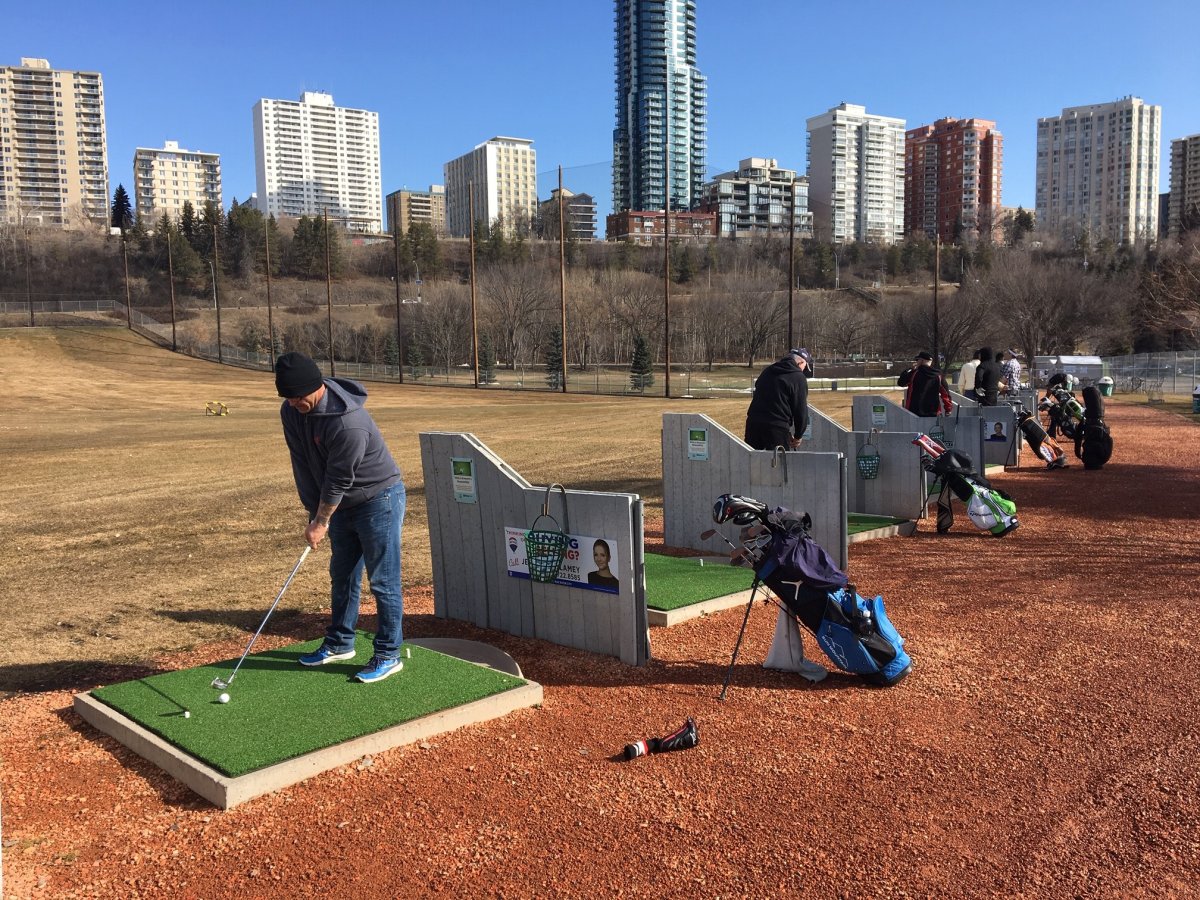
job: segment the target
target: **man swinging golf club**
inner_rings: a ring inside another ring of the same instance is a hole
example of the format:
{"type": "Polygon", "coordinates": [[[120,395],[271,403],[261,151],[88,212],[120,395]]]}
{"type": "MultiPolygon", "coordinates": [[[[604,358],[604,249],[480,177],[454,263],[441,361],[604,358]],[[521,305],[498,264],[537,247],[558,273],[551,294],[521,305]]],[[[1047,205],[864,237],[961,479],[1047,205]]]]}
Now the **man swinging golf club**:
{"type": "Polygon", "coordinates": [[[400,670],[399,649],[402,641],[401,530],[407,498],[401,474],[370,414],[363,408],[367,394],[362,385],[348,379],[324,378],[314,361],[302,353],[290,352],[277,358],[275,373],[277,392],[285,400],[281,407],[282,424],[299,497],[309,516],[303,538],[314,550],[327,534],[330,542],[331,620],[320,648],[299,658],[300,665],[317,666],[354,657],[362,573],[365,568],[377,605],[378,623],[372,660],[355,677],[362,683],[378,682],[400,670]]]}

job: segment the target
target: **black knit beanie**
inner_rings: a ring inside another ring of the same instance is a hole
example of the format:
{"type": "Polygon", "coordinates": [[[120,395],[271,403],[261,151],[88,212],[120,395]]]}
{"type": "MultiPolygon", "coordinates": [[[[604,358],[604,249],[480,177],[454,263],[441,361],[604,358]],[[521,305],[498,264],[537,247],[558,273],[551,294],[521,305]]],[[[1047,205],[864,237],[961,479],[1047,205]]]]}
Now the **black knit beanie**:
{"type": "Polygon", "coordinates": [[[300,352],[289,352],[278,357],[275,368],[275,383],[280,397],[293,399],[306,396],[318,390],[323,385],[323,378],[320,370],[312,359],[300,352]]]}

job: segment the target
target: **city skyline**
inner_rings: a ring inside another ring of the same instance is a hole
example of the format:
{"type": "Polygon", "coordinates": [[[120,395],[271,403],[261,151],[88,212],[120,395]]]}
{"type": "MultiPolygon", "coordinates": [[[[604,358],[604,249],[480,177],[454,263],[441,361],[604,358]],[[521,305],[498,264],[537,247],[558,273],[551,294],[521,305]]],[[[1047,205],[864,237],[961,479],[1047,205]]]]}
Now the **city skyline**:
{"type": "MultiPolygon", "coordinates": [[[[561,163],[565,187],[595,196],[601,218],[611,205],[614,110],[613,5],[608,1],[566,4],[534,0],[505,7],[474,2],[371,10],[369,17],[331,21],[325,6],[312,3],[239,5],[219,1],[206,8],[199,26],[194,11],[165,8],[148,19],[143,8],[121,0],[101,6],[76,2],[23,9],[22,26],[0,35],[0,65],[18,65],[21,57],[47,58],[55,69],[97,71],[104,77],[110,194],[121,183],[132,196],[134,150],[170,141],[221,157],[224,200],[246,201],[255,189],[252,108],[262,98],[297,97],[305,90],[332,92],[340,105],[379,112],[383,194],[441,183],[444,164],[494,134],[518,134],[532,139],[538,152],[538,198],[549,197],[561,163]],[[216,34],[224,38],[184,53],[180,37],[216,34]]],[[[807,171],[805,120],[845,101],[917,127],[946,116],[994,120],[1005,137],[1003,205],[1034,208],[1037,120],[1073,106],[1112,102],[1130,94],[1163,108],[1158,182],[1168,187],[1170,141],[1200,132],[1200,103],[1188,39],[1200,30],[1200,9],[1182,0],[1161,0],[1140,6],[1136,24],[1117,3],[986,3],[965,20],[961,6],[941,2],[923,8],[921,17],[886,2],[808,10],[780,0],[748,4],[722,0],[698,0],[697,64],[708,80],[708,177],[734,168],[747,156],[771,157],[802,174],[807,171]]]]}

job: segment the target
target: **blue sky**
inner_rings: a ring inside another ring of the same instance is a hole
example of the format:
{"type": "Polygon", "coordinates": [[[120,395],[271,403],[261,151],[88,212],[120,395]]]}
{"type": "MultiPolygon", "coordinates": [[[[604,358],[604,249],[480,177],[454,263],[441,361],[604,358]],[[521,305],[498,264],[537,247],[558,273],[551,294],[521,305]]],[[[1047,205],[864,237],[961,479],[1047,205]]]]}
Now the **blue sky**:
{"type": "MultiPolygon", "coordinates": [[[[48,58],[55,68],[99,71],[104,75],[111,189],[131,182],[134,149],[177,139],[184,148],[221,154],[226,205],[254,191],[252,107],[261,98],[298,99],[302,90],[328,90],[337,104],[380,113],[383,192],[442,182],[442,164],[496,134],[532,138],[538,156],[540,194],[549,195],[561,163],[567,187],[595,194],[603,211],[611,201],[610,162],[614,117],[612,1],[603,0],[460,0],[456,2],[216,2],[149,5],[118,0],[22,5],[21,24],[0,33],[0,65],[17,65],[22,56],[48,58]]],[[[1005,136],[1003,203],[1033,206],[1036,120],[1070,106],[1107,102],[1131,94],[1163,107],[1161,191],[1169,189],[1169,140],[1200,132],[1200,4],[1197,0],[992,2],[805,2],[798,0],[697,0],[698,65],[709,81],[709,174],[729,170],[747,156],[776,157],[784,167],[805,170],[805,119],[844,101],[865,105],[868,112],[904,118],[910,128],[944,116],[992,118],[1005,136]]]]}

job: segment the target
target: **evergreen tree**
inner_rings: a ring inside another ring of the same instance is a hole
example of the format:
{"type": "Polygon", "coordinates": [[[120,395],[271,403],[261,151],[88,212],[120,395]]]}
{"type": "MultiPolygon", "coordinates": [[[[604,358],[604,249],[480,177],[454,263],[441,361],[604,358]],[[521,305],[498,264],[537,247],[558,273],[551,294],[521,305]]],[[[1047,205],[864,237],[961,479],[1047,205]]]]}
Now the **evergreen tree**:
{"type": "Polygon", "coordinates": [[[563,387],[562,375],[563,359],[562,332],[560,328],[556,326],[548,334],[545,352],[545,361],[546,381],[549,388],[553,390],[559,390],[563,387]]]}
{"type": "Polygon", "coordinates": [[[688,284],[693,280],[695,273],[695,267],[690,247],[687,243],[676,242],[673,254],[673,267],[675,271],[675,279],[678,284],[688,284]]]}
{"type": "Polygon", "coordinates": [[[480,336],[479,345],[479,359],[480,377],[483,383],[488,384],[496,383],[495,369],[497,361],[494,346],[490,334],[485,332],[480,336]]]}
{"type": "Polygon", "coordinates": [[[653,385],[654,379],[651,356],[645,338],[638,333],[635,338],[630,367],[630,380],[632,388],[640,392],[644,392],[646,388],[653,385]]]}
{"type": "Polygon", "coordinates": [[[111,226],[121,230],[122,236],[135,223],[131,203],[127,193],[122,184],[118,184],[112,201],[110,222],[111,226]]]}
{"type": "Polygon", "coordinates": [[[410,376],[414,381],[421,377],[420,369],[425,365],[425,357],[423,343],[419,334],[412,334],[405,348],[405,354],[410,371],[410,376]]]}
{"type": "Polygon", "coordinates": [[[179,230],[183,237],[191,244],[195,241],[199,228],[199,224],[196,215],[196,213],[191,201],[185,201],[182,208],[179,219],[179,230]]]}

